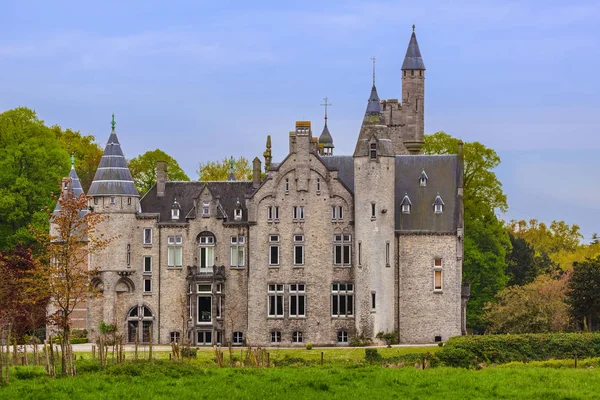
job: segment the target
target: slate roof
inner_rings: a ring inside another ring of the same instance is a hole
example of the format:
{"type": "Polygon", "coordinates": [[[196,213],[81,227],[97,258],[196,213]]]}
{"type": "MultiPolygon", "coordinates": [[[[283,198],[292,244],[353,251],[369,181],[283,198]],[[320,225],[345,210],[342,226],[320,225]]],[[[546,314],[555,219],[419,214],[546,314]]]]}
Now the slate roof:
{"type": "Polygon", "coordinates": [[[321,157],[322,162],[326,165],[329,170],[337,170],[339,180],[354,194],[354,161],[353,156],[343,155],[330,155],[332,156],[321,157]]]}
{"type": "Polygon", "coordinates": [[[382,107],[380,101],[380,99],[378,95],[377,90],[375,85],[373,85],[372,88],[369,98],[366,113],[381,113],[382,111],[382,107]]]}
{"type": "Polygon", "coordinates": [[[371,139],[375,136],[377,143],[377,151],[379,156],[394,156],[392,141],[389,135],[389,127],[385,124],[382,112],[382,108],[375,85],[373,85],[369,98],[367,107],[361,127],[354,152],[354,156],[369,156],[369,144],[371,139]]]}
{"type": "Polygon", "coordinates": [[[396,231],[405,232],[421,232],[454,233],[457,228],[458,209],[456,200],[457,196],[458,174],[458,157],[454,155],[397,155],[396,159],[395,196],[395,223],[396,231]],[[400,204],[405,194],[411,199],[411,209],[410,214],[402,214],[400,204]],[[438,195],[444,202],[444,208],[442,214],[435,214],[433,205],[438,195]],[[419,179],[423,170],[427,171],[428,179],[426,187],[420,186],[419,179]]]}
{"type": "Polygon", "coordinates": [[[138,197],[139,194],[135,186],[120,144],[114,128],[113,127],[99,165],[87,195],[94,196],[127,196],[138,197]]]}
{"type": "MultiPolygon", "coordinates": [[[[253,185],[251,181],[231,181],[197,182],[167,181],[165,187],[165,193],[163,197],[156,196],[156,185],[153,186],[140,201],[141,205],[142,213],[159,213],[159,222],[172,222],[171,217],[171,210],[175,197],[181,209],[179,222],[185,222],[187,218],[196,218],[196,212],[194,208],[194,201],[200,194],[206,185],[213,197],[220,204],[228,218],[228,222],[234,222],[234,209],[238,198],[242,206],[242,222],[247,222],[247,210],[245,206],[245,196],[253,191],[253,185]]],[[[223,218],[222,213],[218,212],[216,217],[223,218]]]]}
{"type": "MultiPolygon", "coordinates": [[[[68,176],[71,178],[71,187],[73,191],[74,196],[78,196],[84,193],[83,189],[75,169],[72,163],[71,169],[68,176]]],[[[57,201],[53,214],[57,214],[61,211],[60,201],[57,201]]],[[[62,199],[62,193],[60,197],[62,199]]],[[[82,213],[85,214],[85,212],[82,213]]]]}
{"type": "Polygon", "coordinates": [[[416,37],[415,33],[413,30],[408,46],[401,70],[424,70],[426,69],[423,61],[418,43],[416,37]]]}
{"type": "Polygon", "coordinates": [[[322,132],[320,136],[319,137],[318,142],[323,145],[324,148],[334,148],[333,141],[332,137],[328,129],[327,123],[326,121],[322,132]]]}

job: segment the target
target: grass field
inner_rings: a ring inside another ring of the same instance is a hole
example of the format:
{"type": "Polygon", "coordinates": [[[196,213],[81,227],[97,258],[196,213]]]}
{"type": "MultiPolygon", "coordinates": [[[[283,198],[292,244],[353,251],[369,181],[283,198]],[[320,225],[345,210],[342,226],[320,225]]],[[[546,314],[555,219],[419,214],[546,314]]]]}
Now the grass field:
{"type": "Polygon", "coordinates": [[[389,368],[359,365],[349,366],[337,365],[272,368],[226,368],[204,367],[196,363],[182,364],[167,361],[133,362],[108,367],[101,371],[93,362],[81,362],[80,374],[73,378],[52,379],[45,377],[42,367],[14,367],[10,384],[0,388],[0,399],[161,399],[184,398],[211,399],[285,399],[289,398],[378,399],[427,399],[431,398],[446,399],[591,399],[600,397],[600,369],[557,369],[523,365],[498,368],[489,368],[477,371],[454,368],[438,368],[418,370],[413,367],[389,368]]]}

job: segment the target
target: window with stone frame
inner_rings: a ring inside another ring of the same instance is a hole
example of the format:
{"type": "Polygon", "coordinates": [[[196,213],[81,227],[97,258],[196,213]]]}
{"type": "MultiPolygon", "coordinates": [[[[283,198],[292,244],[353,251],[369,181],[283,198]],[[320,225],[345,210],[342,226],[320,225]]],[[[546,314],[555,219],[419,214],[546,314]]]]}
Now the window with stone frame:
{"type": "Polygon", "coordinates": [[[316,193],[319,194],[320,194],[321,190],[321,180],[322,179],[318,178],[316,180],[316,193]]]}
{"type": "Polygon", "coordinates": [[[167,248],[168,252],[168,262],[167,266],[170,268],[180,268],[183,266],[182,257],[182,235],[174,235],[172,236],[168,236],[168,244],[167,248]]]}
{"type": "Polygon", "coordinates": [[[208,324],[212,323],[212,302],[213,298],[212,293],[212,285],[209,283],[201,283],[197,285],[197,322],[200,324],[208,324]]]}
{"type": "Polygon", "coordinates": [[[299,284],[289,284],[289,318],[302,318],[306,317],[306,297],[305,284],[297,283],[299,284]]]}
{"type": "Polygon", "coordinates": [[[152,245],[152,228],[144,228],[143,234],[144,232],[143,243],[145,245],[152,245]]]}
{"type": "Polygon", "coordinates": [[[442,292],[443,288],[443,280],[442,259],[440,258],[435,258],[434,261],[433,271],[434,285],[434,291],[442,292]]]}
{"type": "Polygon", "coordinates": [[[176,331],[172,331],[171,333],[170,331],[170,343],[181,343],[180,332],[176,331]]]}
{"type": "Polygon", "coordinates": [[[304,239],[304,235],[300,234],[296,234],[294,237],[294,266],[303,266],[305,262],[305,252],[304,239]]]}
{"type": "Polygon", "coordinates": [[[295,220],[303,220],[305,217],[305,210],[304,206],[293,206],[292,209],[292,219],[295,220]]]}
{"type": "Polygon", "coordinates": [[[199,238],[199,246],[200,255],[199,259],[201,271],[212,271],[214,265],[215,253],[215,236],[211,233],[203,233],[199,238]]]}
{"type": "Polygon", "coordinates": [[[302,344],[303,342],[303,332],[301,331],[294,331],[292,334],[292,343],[297,344],[302,344]]]}
{"type": "Polygon", "coordinates": [[[333,242],[334,254],[334,265],[345,266],[351,266],[351,235],[343,234],[335,234],[333,242]]]}
{"type": "Polygon", "coordinates": [[[332,288],[331,301],[332,317],[350,317],[354,316],[354,303],[353,305],[354,296],[353,283],[333,283],[332,288]]]}
{"type": "Polygon", "coordinates": [[[348,331],[344,330],[339,330],[337,334],[337,339],[339,344],[344,344],[348,343],[349,340],[348,331]]]}
{"type": "Polygon", "coordinates": [[[143,274],[146,275],[152,274],[152,256],[144,256],[143,259],[144,260],[143,267],[143,274]]]}
{"type": "Polygon", "coordinates": [[[240,331],[234,331],[232,337],[232,344],[235,345],[240,346],[244,344],[244,333],[240,331]]]}
{"type": "Polygon", "coordinates": [[[279,241],[280,243],[280,238],[278,234],[270,234],[269,237],[269,266],[279,266],[280,246],[279,241]]]}
{"type": "Polygon", "coordinates": [[[230,263],[231,267],[236,268],[240,268],[245,266],[245,236],[231,236],[231,252],[230,263]]]}
{"type": "Polygon", "coordinates": [[[371,144],[370,142],[370,147],[369,156],[371,160],[376,160],[377,158],[377,143],[373,142],[371,144]]]}
{"type": "Polygon", "coordinates": [[[202,217],[209,217],[210,215],[210,203],[205,201],[202,206],[202,217]]]}
{"type": "Polygon", "coordinates": [[[268,317],[273,318],[283,318],[284,314],[284,284],[268,284],[268,317]]]}
{"type": "Polygon", "coordinates": [[[151,293],[152,291],[152,281],[151,277],[147,277],[149,278],[144,278],[144,293],[151,293]]]}
{"type": "Polygon", "coordinates": [[[270,335],[271,337],[271,343],[281,343],[281,331],[271,331],[270,335]]]}

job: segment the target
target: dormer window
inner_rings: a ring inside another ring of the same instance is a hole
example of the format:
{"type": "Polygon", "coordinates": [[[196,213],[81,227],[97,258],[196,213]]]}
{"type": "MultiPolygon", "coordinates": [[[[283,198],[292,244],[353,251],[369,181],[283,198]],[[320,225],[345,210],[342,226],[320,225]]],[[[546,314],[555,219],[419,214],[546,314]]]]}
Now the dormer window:
{"type": "Polygon", "coordinates": [[[202,212],[202,216],[205,217],[209,217],[210,215],[210,206],[209,202],[203,202],[202,212]]]}
{"type": "Polygon", "coordinates": [[[424,170],[423,170],[419,178],[419,185],[422,187],[426,187],[427,185],[428,176],[427,175],[424,170]]]}
{"type": "Polygon", "coordinates": [[[116,198],[114,197],[110,197],[110,200],[109,201],[111,205],[115,205],[116,203],[116,198]]]}
{"type": "Polygon", "coordinates": [[[443,211],[444,203],[439,194],[436,196],[433,206],[434,204],[434,212],[437,214],[441,214],[443,211]]]}
{"type": "Polygon", "coordinates": [[[401,212],[404,214],[410,214],[411,206],[412,204],[407,194],[406,193],[403,199],[400,204],[401,206],[401,212]]]}
{"type": "Polygon", "coordinates": [[[234,211],[234,219],[236,220],[240,220],[242,217],[242,209],[240,208],[236,208],[234,211]]]}
{"type": "Polygon", "coordinates": [[[377,143],[370,143],[370,151],[369,153],[370,159],[375,160],[377,157],[377,143]]]}
{"type": "Polygon", "coordinates": [[[178,220],[179,218],[179,209],[172,209],[171,212],[171,216],[172,220],[178,220]]]}

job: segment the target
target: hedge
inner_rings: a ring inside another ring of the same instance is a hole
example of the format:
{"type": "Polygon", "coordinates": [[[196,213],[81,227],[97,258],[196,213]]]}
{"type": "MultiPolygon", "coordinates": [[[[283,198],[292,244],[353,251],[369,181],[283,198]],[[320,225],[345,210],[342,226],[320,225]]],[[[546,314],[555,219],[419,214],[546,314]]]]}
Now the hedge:
{"type": "MultiPolygon", "coordinates": [[[[88,339],[86,338],[71,338],[70,341],[71,344],[77,344],[88,343],[88,339]]],[[[60,344],[60,340],[57,338],[53,340],[55,344],[60,344]]]]}
{"type": "Polygon", "coordinates": [[[384,357],[379,353],[377,349],[365,349],[365,361],[370,364],[376,363],[384,365],[389,364],[396,364],[403,363],[407,365],[413,365],[416,363],[421,364],[426,359],[430,367],[434,367],[439,366],[440,360],[437,356],[437,352],[433,354],[429,352],[425,353],[411,353],[389,357],[384,357]]]}
{"type": "Polygon", "coordinates": [[[600,357],[600,333],[556,333],[550,334],[493,335],[471,336],[462,336],[449,339],[445,344],[442,350],[436,353],[437,357],[446,365],[451,366],[468,368],[474,364],[476,356],[478,362],[493,363],[500,364],[517,361],[541,361],[553,359],[562,359],[600,357]]]}

